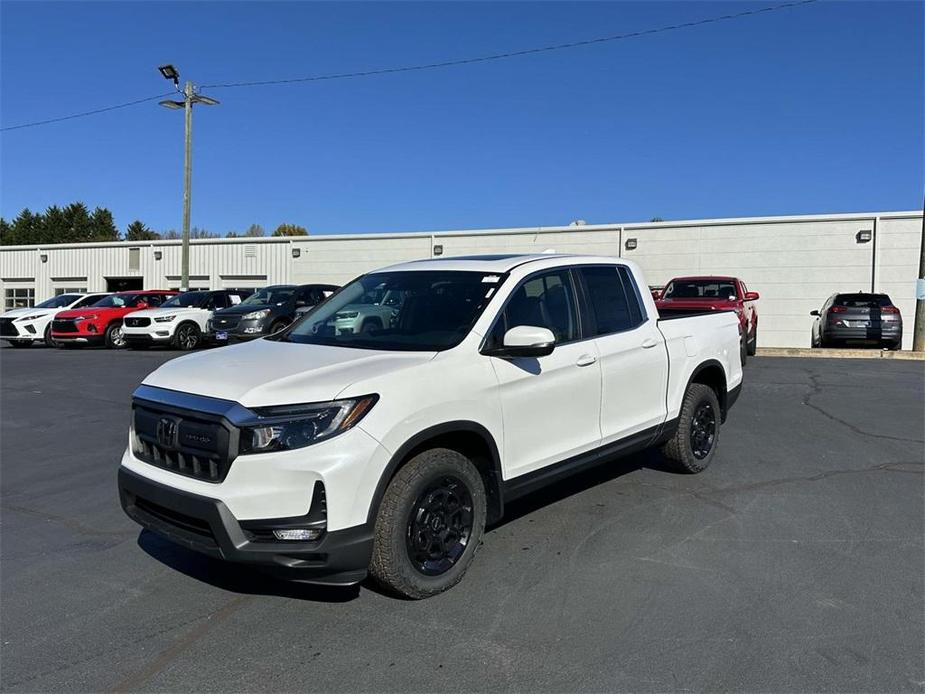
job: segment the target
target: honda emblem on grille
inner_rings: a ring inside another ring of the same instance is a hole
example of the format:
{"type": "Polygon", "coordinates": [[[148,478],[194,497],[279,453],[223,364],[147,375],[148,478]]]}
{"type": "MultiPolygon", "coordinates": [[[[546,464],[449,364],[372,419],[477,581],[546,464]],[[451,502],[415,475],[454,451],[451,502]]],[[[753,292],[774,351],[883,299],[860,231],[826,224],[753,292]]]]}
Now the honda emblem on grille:
{"type": "Polygon", "coordinates": [[[177,443],[178,422],[174,419],[164,417],[159,420],[157,426],[157,440],[160,445],[172,448],[176,447],[177,443]]]}

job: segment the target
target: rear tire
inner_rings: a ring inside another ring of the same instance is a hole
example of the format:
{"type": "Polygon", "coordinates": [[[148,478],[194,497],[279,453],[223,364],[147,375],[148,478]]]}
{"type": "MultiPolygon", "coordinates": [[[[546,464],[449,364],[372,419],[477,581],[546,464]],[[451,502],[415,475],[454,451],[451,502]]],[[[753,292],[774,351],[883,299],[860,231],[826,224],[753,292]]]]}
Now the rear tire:
{"type": "Polygon", "coordinates": [[[662,454],[676,466],[680,471],[690,473],[699,473],[708,467],[712,460],[718,443],[721,417],[720,405],[715,391],[706,385],[695,383],[689,386],[683,400],[677,429],[674,435],[662,448],[662,454]]]}
{"type": "Polygon", "coordinates": [[[105,335],[105,344],[108,349],[121,349],[125,347],[125,340],[122,331],[122,327],[121,323],[113,323],[107,327],[105,335]]]}
{"type": "Polygon", "coordinates": [[[471,461],[457,451],[436,447],[418,454],[402,467],[388,485],[379,508],[375,524],[373,554],[369,569],[373,578],[384,588],[405,598],[422,599],[443,592],[459,582],[470,565],[481,542],[487,515],[487,498],[482,477],[471,461]]]}

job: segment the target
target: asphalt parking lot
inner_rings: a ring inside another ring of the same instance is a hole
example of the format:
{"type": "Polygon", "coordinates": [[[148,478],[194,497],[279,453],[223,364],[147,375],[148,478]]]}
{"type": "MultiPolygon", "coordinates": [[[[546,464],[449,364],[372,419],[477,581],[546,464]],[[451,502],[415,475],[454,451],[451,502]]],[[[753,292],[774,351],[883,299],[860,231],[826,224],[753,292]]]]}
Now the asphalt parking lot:
{"type": "Polygon", "coordinates": [[[890,360],[754,358],[749,362],[743,394],[723,431],[717,457],[706,473],[691,477],[664,471],[657,453],[613,462],[511,506],[509,519],[486,534],[483,548],[464,582],[446,594],[419,603],[393,599],[365,584],[357,589],[325,589],[282,583],[192,554],[137,528],[120,510],[114,479],[129,420],[129,395],[144,375],[177,352],[63,351],[37,347],[27,350],[0,349],[2,448],[0,687],[4,691],[682,691],[921,691],[925,689],[923,575],[923,429],[925,425],[925,364],[890,360]]]}

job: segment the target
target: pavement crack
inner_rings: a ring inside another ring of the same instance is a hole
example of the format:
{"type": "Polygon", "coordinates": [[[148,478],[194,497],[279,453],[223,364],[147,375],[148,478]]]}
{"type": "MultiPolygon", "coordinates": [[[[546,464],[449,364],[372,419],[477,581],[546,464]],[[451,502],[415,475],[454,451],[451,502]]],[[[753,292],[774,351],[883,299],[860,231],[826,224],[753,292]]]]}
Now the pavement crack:
{"type": "Polygon", "coordinates": [[[907,438],[874,433],[863,430],[851,423],[837,416],[832,414],[820,406],[813,403],[811,399],[822,392],[822,385],[818,382],[819,375],[807,372],[810,383],[809,392],[803,397],[801,401],[803,405],[809,407],[822,415],[828,419],[846,427],[855,433],[861,436],[879,439],[915,443],[925,443],[924,439],[907,438]]]}
{"type": "Polygon", "coordinates": [[[139,689],[178,658],[191,652],[196,652],[191,647],[219,624],[226,620],[248,603],[254,600],[254,596],[236,596],[217,610],[207,615],[203,621],[184,636],[168,647],[144,667],[138,671],[124,678],[108,691],[112,692],[121,692],[139,689]]]}

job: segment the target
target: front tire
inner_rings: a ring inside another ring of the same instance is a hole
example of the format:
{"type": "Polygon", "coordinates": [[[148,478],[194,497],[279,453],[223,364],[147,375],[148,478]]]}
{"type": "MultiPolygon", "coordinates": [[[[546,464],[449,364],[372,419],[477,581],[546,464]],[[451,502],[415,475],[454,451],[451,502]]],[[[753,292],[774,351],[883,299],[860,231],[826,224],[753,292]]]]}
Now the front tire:
{"type": "Polygon", "coordinates": [[[279,332],[287,327],[288,323],[284,321],[276,321],[271,325],[269,334],[274,334],[279,332]]]}
{"type": "Polygon", "coordinates": [[[721,414],[719,402],[715,391],[706,385],[695,383],[690,385],[685,395],[680,413],[678,427],[674,435],[662,448],[663,455],[675,465],[680,471],[690,473],[699,473],[708,467],[714,456],[719,437],[721,414]]]}
{"type": "Polygon", "coordinates": [[[43,340],[46,347],[54,348],[56,345],[51,335],[51,324],[50,321],[44,332],[43,340]]]}
{"type": "Polygon", "coordinates": [[[15,348],[27,348],[32,346],[32,342],[28,340],[8,340],[8,344],[15,348]]]}
{"type": "Polygon", "coordinates": [[[471,563],[482,539],[487,513],[486,493],[482,477],[471,461],[457,451],[436,447],[418,454],[402,467],[388,485],[379,508],[375,525],[373,553],[369,569],[374,579],[387,590],[411,599],[427,598],[449,589],[460,581],[471,563]]]}
{"type": "Polygon", "coordinates": [[[748,356],[755,356],[757,349],[757,327],[756,327],[753,334],[752,338],[747,343],[747,352],[748,356]]]}
{"type": "Polygon", "coordinates": [[[196,324],[187,322],[178,326],[173,341],[175,347],[184,351],[188,351],[194,349],[202,343],[201,332],[196,324]]]}

